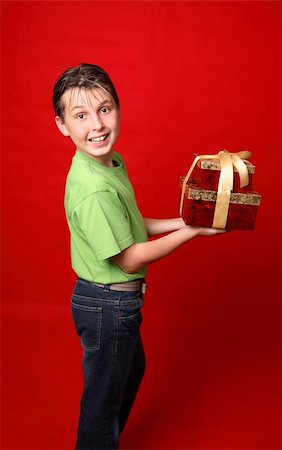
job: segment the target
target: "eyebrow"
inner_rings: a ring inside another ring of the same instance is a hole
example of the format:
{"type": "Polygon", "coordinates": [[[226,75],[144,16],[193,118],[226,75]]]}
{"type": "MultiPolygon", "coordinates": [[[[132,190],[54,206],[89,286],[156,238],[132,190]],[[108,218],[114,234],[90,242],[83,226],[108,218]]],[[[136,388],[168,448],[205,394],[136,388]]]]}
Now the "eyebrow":
{"type": "MultiPolygon", "coordinates": [[[[112,101],[108,99],[104,100],[99,103],[99,108],[100,108],[107,104],[112,104],[112,101]]],[[[85,107],[85,105],[78,105],[71,108],[71,113],[73,110],[80,109],[84,109],[85,107]]]]}

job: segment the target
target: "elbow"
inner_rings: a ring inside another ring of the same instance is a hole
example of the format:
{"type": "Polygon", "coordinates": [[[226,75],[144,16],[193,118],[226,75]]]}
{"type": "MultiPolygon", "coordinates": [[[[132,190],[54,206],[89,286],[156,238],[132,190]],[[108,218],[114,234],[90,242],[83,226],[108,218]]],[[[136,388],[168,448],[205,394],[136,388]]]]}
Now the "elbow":
{"type": "Polygon", "coordinates": [[[145,267],[145,265],[138,264],[133,262],[129,260],[126,261],[122,260],[118,257],[113,257],[115,258],[112,258],[114,262],[121,270],[127,274],[133,274],[137,272],[145,267]]]}
{"type": "Polygon", "coordinates": [[[139,244],[135,244],[124,250],[120,253],[112,258],[114,262],[121,270],[127,274],[133,274],[144,268],[146,264],[143,257],[139,254],[139,244]]]}
{"type": "Polygon", "coordinates": [[[144,268],[133,264],[127,264],[119,266],[122,270],[124,272],[127,274],[133,274],[137,272],[141,269],[144,268]]]}

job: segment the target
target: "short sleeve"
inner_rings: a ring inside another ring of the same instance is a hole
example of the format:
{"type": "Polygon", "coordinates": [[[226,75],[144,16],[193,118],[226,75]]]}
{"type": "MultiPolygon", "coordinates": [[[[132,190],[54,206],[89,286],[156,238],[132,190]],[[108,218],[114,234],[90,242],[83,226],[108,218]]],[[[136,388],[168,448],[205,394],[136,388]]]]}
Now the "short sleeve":
{"type": "Polygon", "coordinates": [[[74,211],[72,215],[72,219],[80,230],[84,238],[94,254],[97,260],[103,260],[112,257],[131,245],[134,240],[131,232],[130,223],[126,210],[117,192],[104,191],[106,192],[96,192],[82,202],[74,211]]]}

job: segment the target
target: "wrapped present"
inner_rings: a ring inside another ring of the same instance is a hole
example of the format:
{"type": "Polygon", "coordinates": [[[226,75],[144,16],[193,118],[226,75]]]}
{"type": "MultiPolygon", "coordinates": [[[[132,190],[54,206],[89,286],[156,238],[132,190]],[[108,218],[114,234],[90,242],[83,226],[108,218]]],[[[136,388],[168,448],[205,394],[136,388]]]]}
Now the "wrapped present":
{"type": "Polygon", "coordinates": [[[245,159],[250,157],[251,153],[246,151],[237,153],[231,153],[224,150],[215,155],[202,155],[196,156],[186,176],[181,178],[181,189],[180,214],[183,218],[186,224],[194,226],[209,227],[230,230],[253,230],[255,225],[257,210],[261,200],[261,196],[253,190],[253,175],[255,171],[255,167],[245,159]]]}

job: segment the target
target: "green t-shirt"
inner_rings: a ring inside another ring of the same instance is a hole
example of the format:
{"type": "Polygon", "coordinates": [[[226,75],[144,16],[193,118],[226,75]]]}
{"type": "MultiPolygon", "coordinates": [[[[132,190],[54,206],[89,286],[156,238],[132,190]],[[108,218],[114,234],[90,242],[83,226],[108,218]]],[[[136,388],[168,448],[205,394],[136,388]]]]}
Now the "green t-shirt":
{"type": "Polygon", "coordinates": [[[66,181],[65,200],[65,209],[71,236],[71,255],[72,267],[78,277],[93,282],[106,284],[124,282],[145,277],[145,270],[130,274],[125,273],[111,260],[112,256],[116,255],[134,243],[144,242],[148,240],[145,224],[137,205],[133,189],[128,177],[126,169],[122,158],[118,153],[114,153],[113,160],[115,167],[111,168],[98,163],[90,157],[76,150],[66,181]]]}

